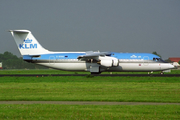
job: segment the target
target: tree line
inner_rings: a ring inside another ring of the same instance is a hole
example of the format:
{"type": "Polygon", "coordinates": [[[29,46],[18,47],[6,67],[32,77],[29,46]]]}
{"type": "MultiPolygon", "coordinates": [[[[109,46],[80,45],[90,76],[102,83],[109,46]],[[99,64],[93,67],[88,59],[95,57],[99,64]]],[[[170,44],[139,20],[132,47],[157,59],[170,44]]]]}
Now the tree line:
{"type": "Polygon", "coordinates": [[[15,55],[14,55],[10,52],[7,51],[2,54],[0,52],[0,62],[2,62],[2,68],[5,69],[47,69],[47,67],[41,66],[36,64],[30,63],[23,61],[23,58],[22,57],[18,57],[15,55]]]}

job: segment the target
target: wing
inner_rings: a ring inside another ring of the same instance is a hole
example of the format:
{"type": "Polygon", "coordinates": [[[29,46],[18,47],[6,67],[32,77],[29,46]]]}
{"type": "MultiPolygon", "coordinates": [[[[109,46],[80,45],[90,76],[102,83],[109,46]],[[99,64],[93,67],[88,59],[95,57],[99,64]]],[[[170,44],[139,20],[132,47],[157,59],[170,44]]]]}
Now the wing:
{"type": "Polygon", "coordinates": [[[78,59],[85,60],[92,59],[96,59],[98,62],[98,57],[100,56],[104,57],[102,56],[110,56],[111,54],[111,52],[99,52],[87,51],[85,55],[82,55],[78,56],[77,60],[78,59]]]}

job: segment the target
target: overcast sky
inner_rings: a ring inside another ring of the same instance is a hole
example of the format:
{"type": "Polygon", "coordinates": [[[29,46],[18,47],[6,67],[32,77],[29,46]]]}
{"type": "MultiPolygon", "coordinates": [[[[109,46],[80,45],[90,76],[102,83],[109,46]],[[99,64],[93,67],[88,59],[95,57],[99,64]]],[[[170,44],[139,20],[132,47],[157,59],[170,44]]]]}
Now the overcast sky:
{"type": "Polygon", "coordinates": [[[89,50],[98,51],[127,52],[144,52],[151,53],[155,51],[165,59],[171,57],[180,57],[180,0],[0,0],[0,53],[7,51],[19,56],[20,54],[14,41],[14,40],[8,30],[21,29],[29,29],[43,47],[51,51],[91,51],[89,50]]]}

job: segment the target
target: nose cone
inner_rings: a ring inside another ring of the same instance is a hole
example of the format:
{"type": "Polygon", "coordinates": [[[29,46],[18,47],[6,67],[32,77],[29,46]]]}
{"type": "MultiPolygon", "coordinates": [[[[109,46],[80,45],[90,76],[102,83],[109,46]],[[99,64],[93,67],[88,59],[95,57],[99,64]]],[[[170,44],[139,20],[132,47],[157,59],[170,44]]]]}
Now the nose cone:
{"type": "Polygon", "coordinates": [[[161,64],[161,70],[166,70],[175,68],[175,66],[169,63],[165,63],[167,64],[161,64]]]}
{"type": "Polygon", "coordinates": [[[170,64],[169,66],[169,70],[170,69],[176,68],[174,65],[170,64]]]}

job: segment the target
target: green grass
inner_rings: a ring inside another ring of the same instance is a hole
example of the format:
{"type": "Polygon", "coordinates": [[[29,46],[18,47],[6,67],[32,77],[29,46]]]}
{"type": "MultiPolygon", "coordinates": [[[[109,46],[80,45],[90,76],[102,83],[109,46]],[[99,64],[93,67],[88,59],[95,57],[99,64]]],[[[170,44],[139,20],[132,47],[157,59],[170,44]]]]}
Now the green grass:
{"type": "MultiPolygon", "coordinates": [[[[0,101],[4,100],[9,101],[13,100],[42,101],[42,100],[46,101],[105,101],[144,102],[169,102],[180,103],[180,77],[91,77],[86,76],[82,77],[78,76],[78,77],[67,76],[65,77],[0,77],[0,101]]],[[[146,120],[157,119],[169,120],[172,119],[180,119],[180,105],[69,105],[47,104],[13,104],[0,104],[0,120],[9,119],[19,120],[20,119],[25,120],[23,119],[33,120],[50,119],[73,120],[71,119],[86,120],[91,119],[95,120],[114,119],[114,120],[119,119],[125,120],[140,119],[146,120]]],[[[22,74],[32,73],[32,72],[36,73],[39,71],[32,71],[27,70],[22,74]]],[[[44,74],[49,71],[54,74],[59,71],[53,70],[45,70],[46,72],[44,74]]],[[[43,72],[40,70],[39,75],[43,72]]]]}
{"type": "MultiPolygon", "coordinates": [[[[33,69],[32,70],[30,69],[26,70],[28,69],[23,70],[25,69],[21,69],[15,70],[17,69],[13,70],[14,69],[10,70],[0,70],[0,74],[74,74],[77,72],[63,71],[59,70],[47,69],[43,69],[39,70],[33,69]]],[[[85,73],[87,72],[83,72],[81,73],[85,73]]]]}
{"type": "MultiPolygon", "coordinates": [[[[11,69],[13,70],[0,70],[0,74],[90,74],[90,72],[82,72],[66,71],[59,70],[49,69],[44,69],[38,70],[32,69],[34,70],[19,69],[20,70],[13,69],[15,70],[11,69]]],[[[112,72],[112,74],[146,74],[149,72],[112,72]]],[[[171,70],[171,72],[169,73],[164,73],[167,74],[180,74],[180,70],[171,70]]],[[[100,74],[110,74],[110,72],[103,72],[100,74]]],[[[160,74],[160,72],[152,72],[154,73],[149,73],[152,74],[160,74]]]]}
{"type": "Polygon", "coordinates": [[[128,120],[137,119],[150,120],[154,119],[157,120],[161,119],[165,120],[176,119],[180,119],[180,106],[174,105],[161,105],[157,106],[153,105],[130,105],[132,106],[124,105],[73,105],[58,105],[38,104],[33,104],[29,105],[0,105],[0,119],[15,119],[13,120],[26,119],[32,120],[39,119],[59,119],[64,120],[62,119],[69,120],[76,120],[76,119],[80,120],[93,119],[91,120],[117,119],[128,120]]]}
{"type": "Polygon", "coordinates": [[[172,77],[168,78],[160,77],[95,77],[91,78],[85,77],[75,77],[69,76],[71,77],[0,77],[0,100],[25,100],[32,101],[30,100],[39,101],[96,101],[115,101],[138,102],[175,102],[180,103],[180,77],[172,77]]]}

